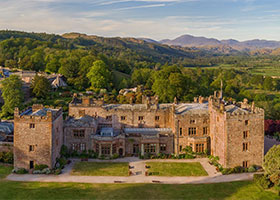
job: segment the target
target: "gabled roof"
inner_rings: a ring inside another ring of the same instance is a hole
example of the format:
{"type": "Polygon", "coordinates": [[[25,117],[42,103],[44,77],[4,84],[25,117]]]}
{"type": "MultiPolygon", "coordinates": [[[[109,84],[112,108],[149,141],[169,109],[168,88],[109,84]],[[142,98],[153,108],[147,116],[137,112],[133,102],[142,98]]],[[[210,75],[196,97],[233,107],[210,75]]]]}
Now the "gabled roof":
{"type": "Polygon", "coordinates": [[[61,75],[57,75],[55,79],[56,80],[53,80],[51,84],[53,88],[66,87],[67,87],[67,85],[65,81],[63,80],[61,75]]]}

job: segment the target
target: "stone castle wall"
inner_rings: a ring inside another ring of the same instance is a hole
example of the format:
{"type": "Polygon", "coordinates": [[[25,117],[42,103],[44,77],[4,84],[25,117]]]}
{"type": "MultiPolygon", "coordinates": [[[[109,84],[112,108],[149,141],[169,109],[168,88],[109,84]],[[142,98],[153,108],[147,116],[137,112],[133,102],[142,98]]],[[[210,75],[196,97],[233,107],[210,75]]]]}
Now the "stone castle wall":
{"type": "Polygon", "coordinates": [[[13,142],[0,142],[0,152],[13,152],[13,142]]]}

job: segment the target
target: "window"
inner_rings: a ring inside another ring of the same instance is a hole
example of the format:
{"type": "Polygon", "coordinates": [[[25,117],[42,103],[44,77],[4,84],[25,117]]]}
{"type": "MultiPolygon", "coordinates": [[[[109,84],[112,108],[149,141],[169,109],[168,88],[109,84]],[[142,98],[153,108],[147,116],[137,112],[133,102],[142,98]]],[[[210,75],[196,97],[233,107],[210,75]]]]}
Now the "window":
{"type": "Polygon", "coordinates": [[[203,120],[203,123],[207,123],[207,119],[205,117],[203,120]]]}
{"type": "Polygon", "coordinates": [[[110,151],[111,145],[109,144],[110,145],[105,144],[107,145],[101,145],[101,151],[102,155],[110,155],[110,151]]]}
{"type": "Polygon", "coordinates": [[[219,122],[219,117],[217,117],[217,122],[219,122]]]}
{"type": "Polygon", "coordinates": [[[133,144],[133,152],[134,154],[138,154],[139,152],[139,144],[133,144]]]}
{"type": "Polygon", "coordinates": [[[147,153],[155,153],[156,151],[156,144],[144,144],[144,152],[147,153]]]}
{"type": "Polygon", "coordinates": [[[196,128],[189,128],[189,135],[196,135],[196,128]]]}
{"type": "Polygon", "coordinates": [[[138,116],[138,119],[139,121],[144,120],[144,116],[138,116]]]}
{"type": "Polygon", "coordinates": [[[35,149],[35,145],[29,145],[29,152],[36,150],[35,149]]]}
{"type": "Polygon", "coordinates": [[[160,117],[161,116],[155,116],[155,121],[159,121],[160,117]]]}
{"type": "Polygon", "coordinates": [[[81,151],[85,151],[86,149],[86,145],[83,143],[80,144],[80,149],[81,151]]]}
{"type": "Polygon", "coordinates": [[[179,150],[181,153],[182,149],[182,145],[179,146],[179,150]]]}
{"type": "Polygon", "coordinates": [[[95,147],[95,152],[98,153],[99,153],[99,144],[96,144],[95,147]]]}
{"type": "Polygon", "coordinates": [[[207,135],[208,133],[208,128],[207,127],[203,127],[203,135],[207,135]]]}
{"type": "Polygon", "coordinates": [[[160,126],[159,125],[155,125],[155,128],[160,128],[160,126]]]}
{"type": "Polygon", "coordinates": [[[117,150],[117,148],[116,144],[113,144],[112,147],[112,153],[115,154],[116,154],[117,150]]]}
{"type": "Polygon", "coordinates": [[[249,120],[245,120],[245,124],[246,126],[249,125],[249,120]]]}
{"type": "Polygon", "coordinates": [[[121,121],[127,120],[126,119],[126,117],[125,116],[121,116],[121,121]]]}
{"type": "Polygon", "coordinates": [[[249,143],[243,143],[243,151],[248,151],[249,149],[249,143]]]}
{"type": "Polygon", "coordinates": [[[106,120],[111,121],[112,121],[112,116],[110,115],[111,116],[106,116],[106,120]]]}
{"type": "Polygon", "coordinates": [[[249,137],[249,131],[243,131],[243,139],[245,139],[249,137]]]}
{"type": "Polygon", "coordinates": [[[29,125],[30,129],[34,129],[35,128],[35,124],[33,123],[32,123],[29,125]]]}
{"type": "Polygon", "coordinates": [[[242,167],[243,166],[245,168],[246,168],[250,165],[248,165],[248,161],[243,161],[242,167]]]}
{"type": "Polygon", "coordinates": [[[75,138],[84,138],[85,136],[85,130],[73,130],[73,134],[75,138]]]}
{"type": "Polygon", "coordinates": [[[182,128],[180,128],[179,133],[181,137],[182,135],[182,128]]]}
{"type": "Polygon", "coordinates": [[[196,152],[204,152],[204,144],[196,144],[196,150],[195,148],[196,152]]]}
{"type": "Polygon", "coordinates": [[[190,122],[190,124],[195,124],[196,121],[193,119],[191,119],[190,122]]]}
{"type": "Polygon", "coordinates": [[[79,144],[75,143],[73,143],[72,146],[72,150],[74,151],[78,151],[79,149],[79,144]]]}
{"type": "Polygon", "coordinates": [[[34,167],[34,161],[30,161],[30,169],[33,169],[34,167]]]}
{"type": "Polygon", "coordinates": [[[166,144],[160,144],[160,151],[166,151],[166,144]]]}

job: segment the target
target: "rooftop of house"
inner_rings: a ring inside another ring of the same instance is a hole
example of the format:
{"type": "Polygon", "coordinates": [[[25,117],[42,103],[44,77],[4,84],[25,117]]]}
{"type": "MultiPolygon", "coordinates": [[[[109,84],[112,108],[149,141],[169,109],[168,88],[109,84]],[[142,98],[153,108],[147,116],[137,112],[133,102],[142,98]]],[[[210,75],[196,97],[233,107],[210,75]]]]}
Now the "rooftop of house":
{"type": "Polygon", "coordinates": [[[225,111],[229,113],[238,114],[246,114],[251,112],[249,111],[246,109],[245,109],[233,104],[229,105],[226,105],[225,107],[225,111]]]}

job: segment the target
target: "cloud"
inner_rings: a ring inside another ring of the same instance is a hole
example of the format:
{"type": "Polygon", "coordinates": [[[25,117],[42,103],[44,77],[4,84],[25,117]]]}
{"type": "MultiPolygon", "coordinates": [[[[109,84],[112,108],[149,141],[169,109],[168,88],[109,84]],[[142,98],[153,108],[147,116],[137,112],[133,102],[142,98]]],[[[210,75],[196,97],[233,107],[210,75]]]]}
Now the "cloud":
{"type": "Polygon", "coordinates": [[[115,9],[118,10],[125,10],[134,9],[147,8],[162,7],[166,6],[166,4],[151,4],[147,5],[142,5],[138,6],[126,7],[115,9]]]}

